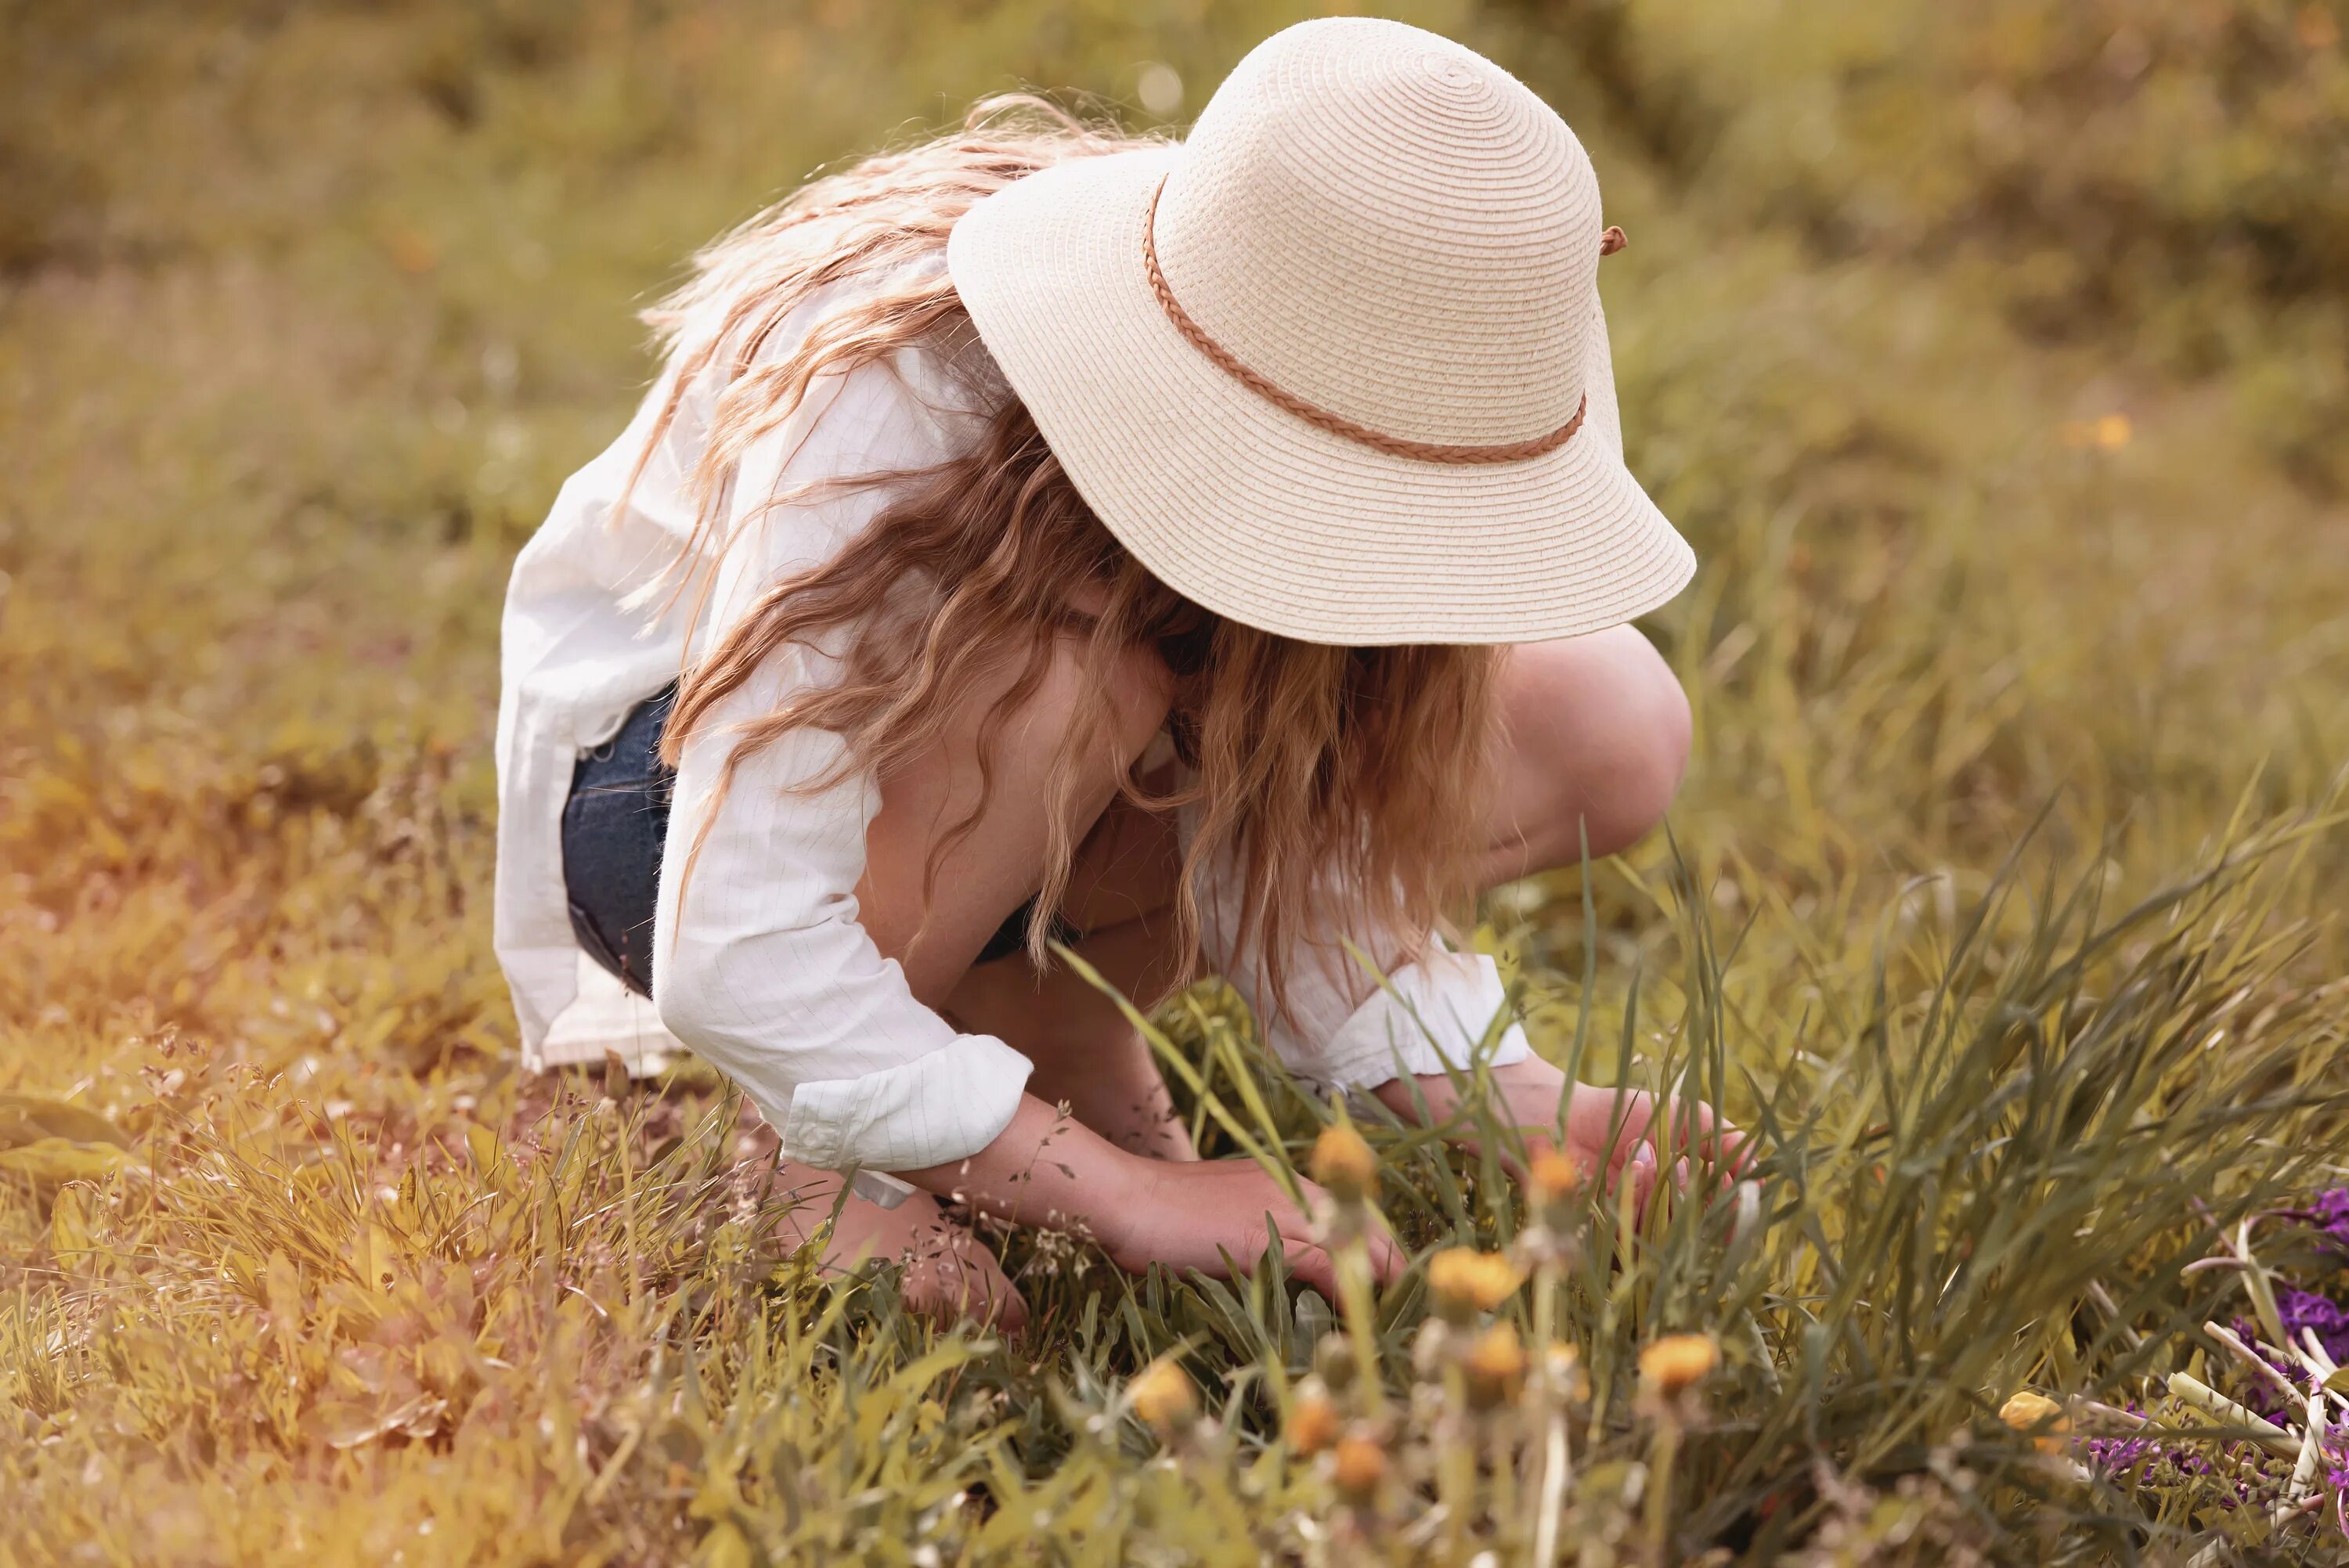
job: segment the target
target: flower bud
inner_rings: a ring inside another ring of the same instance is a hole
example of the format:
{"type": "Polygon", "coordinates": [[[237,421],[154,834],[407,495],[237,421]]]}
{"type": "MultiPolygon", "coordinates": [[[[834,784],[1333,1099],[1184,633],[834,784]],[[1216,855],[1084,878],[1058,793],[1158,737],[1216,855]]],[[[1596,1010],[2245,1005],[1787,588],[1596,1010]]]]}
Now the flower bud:
{"type": "Polygon", "coordinates": [[[1718,1347],[1710,1335],[1681,1334],[1660,1337],[1642,1350],[1638,1362],[1642,1381],[1666,1396],[1676,1395],[1695,1385],[1717,1367],[1720,1359],[1718,1347]]]}
{"type": "Polygon", "coordinates": [[[1542,1374],[1545,1386],[1550,1393],[1568,1403],[1578,1403],[1588,1398],[1588,1386],[1577,1346],[1564,1342],[1552,1342],[1542,1357],[1542,1374]]]}
{"type": "Polygon", "coordinates": [[[1196,1392],[1188,1376],[1171,1360],[1163,1357],[1148,1365],[1128,1386],[1128,1396],[1133,1410],[1164,1438],[1188,1429],[1199,1412],[1196,1392]]]}
{"type": "Polygon", "coordinates": [[[1526,1188],[1537,1203],[1546,1205],[1573,1195],[1581,1186],[1582,1173],[1579,1165],[1569,1156],[1553,1148],[1545,1147],[1533,1155],[1526,1167],[1526,1188]]]}
{"type": "Polygon", "coordinates": [[[1470,1322],[1477,1313],[1494,1310],[1512,1295],[1523,1281],[1517,1267],[1504,1255],[1453,1247],[1438,1253],[1430,1260],[1427,1278],[1440,1315],[1457,1325],[1470,1322]]]}
{"type": "Polygon", "coordinates": [[[1333,1331],[1322,1336],[1315,1346],[1313,1357],[1314,1370],[1331,1390],[1341,1393],[1350,1387],[1359,1371],[1359,1365],[1350,1340],[1344,1333],[1333,1331]]]}
{"type": "Polygon", "coordinates": [[[1387,1472],[1387,1457],[1379,1444],[1371,1438],[1358,1433],[1341,1438],[1334,1447],[1332,1476],[1338,1490],[1347,1501],[1358,1507],[1368,1507],[1375,1499],[1387,1472]]]}
{"type": "Polygon", "coordinates": [[[1316,1389],[1301,1392],[1289,1408],[1285,1435],[1291,1449],[1299,1455],[1309,1456],[1322,1452],[1337,1441],[1341,1425],[1339,1410],[1326,1394],[1316,1389]]]}
{"type": "Polygon", "coordinates": [[[1332,1123],[1319,1135],[1310,1157],[1309,1171],[1312,1179],[1343,1204],[1364,1202],[1376,1191],[1379,1166],[1374,1153],[1357,1130],[1343,1123],[1332,1123]]]}
{"type": "Polygon", "coordinates": [[[1472,1408],[1481,1411],[1514,1401],[1521,1392],[1527,1364],[1525,1351],[1514,1324],[1503,1320],[1485,1331],[1471,1344],[1462,1361],[1472,1408]]]}
{"type": "Polygon", "coordinates": [[[2069,1431],[2070,1424],[2060,1403],[2028,1389],[2017,1392],[2004,1403],[1999,1413],[2002,1422],[2018,1432],[2035,1433],[2034,1445],[2041,1452],[2057,1452],[2064,1446],[2059,1435],[2069,1431]]]}

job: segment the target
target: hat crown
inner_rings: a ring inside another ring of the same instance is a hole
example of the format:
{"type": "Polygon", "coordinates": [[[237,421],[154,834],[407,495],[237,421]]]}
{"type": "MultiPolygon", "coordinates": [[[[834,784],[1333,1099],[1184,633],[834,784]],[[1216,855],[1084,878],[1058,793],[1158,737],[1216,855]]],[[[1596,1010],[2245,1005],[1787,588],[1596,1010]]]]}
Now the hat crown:
{"type": "Polygon", "coordinates": [[[1587,153],[1559,116],[1497,65],[1444,37],[1397,23],[1347,17],[1300,24],[1274,36],[1244,58],[1205,108],[1157,204],[1154,241],[1166,284],[1194,322],[1227,353],[1289,394],[1390,438],[1468,446],[1537,439],[1573,420],[1586,390],[1601,230],[1599,185],[1587,153]]]}

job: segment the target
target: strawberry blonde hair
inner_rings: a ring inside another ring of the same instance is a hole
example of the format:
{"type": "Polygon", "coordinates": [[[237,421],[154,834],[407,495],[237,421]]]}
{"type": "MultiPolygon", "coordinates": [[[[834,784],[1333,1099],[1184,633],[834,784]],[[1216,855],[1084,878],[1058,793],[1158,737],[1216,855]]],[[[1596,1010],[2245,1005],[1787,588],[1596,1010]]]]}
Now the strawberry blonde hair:
{"type": "MultiPolygon", "coordinates": [[[[1285,1006],[1287,953],[1310,933],[1393,944],[1373,956],[1404,962],[1469,894],[1485,814],[1495,650],[1459,646],[1330,647],[1286,638],[1215,615],[1157,581],[1096,520],[1018,399],[990,378],[992,406],[968,451],[928,469],[851,481],[886,489],[876,519],[829,562],[766,587],[748,614],[683,674],[662,752],[673,767],[684,742],[764,659],[791,644],[842,646],[842,678],[740,727],[720,779],[721,796],[744,759],[794,728],[842,735],[853,765],[884,776],[937,740],[973,676],[1011,677],[981,727],[982,758],[1002,721],[1041,686],[1058,637],[1081,636],[1093,686],[1054,762],[1050,837],[1027,939],[1040,964],[1077,846],[1065,825],[1084,758],[1109,746],[1116,727],[1108,676],[1136,646],[1154,648],[1172,674],[1172,727],[1186,777],[1174,791],[1150,794],[1128,768],[1120,790],[1145,810],[1195,807],[1176,912],[1175,942],[1195,966],[1201,931],[1195,873],[1216,856],[1235,855],[1244,869],[1237,935],[1257,941],[1270,996],[1285,1006]]],[[[950,367],[988,362],[941,261],[954,222],[980,199],[1045,166],[1140,145],[1143,139],[1022,95],[980,102],[959,131],[818,178],[698,254],[692,280],[647,315],[672,365],[647,459],[697,383],[715,394],[690,484],[698,521],[678,565],[706,557],[745,450],[789,419],[819,379],[926,348],[950,367]]],[[[978,805],[940,840],[940,855],[975,827],[978,805]]]]}

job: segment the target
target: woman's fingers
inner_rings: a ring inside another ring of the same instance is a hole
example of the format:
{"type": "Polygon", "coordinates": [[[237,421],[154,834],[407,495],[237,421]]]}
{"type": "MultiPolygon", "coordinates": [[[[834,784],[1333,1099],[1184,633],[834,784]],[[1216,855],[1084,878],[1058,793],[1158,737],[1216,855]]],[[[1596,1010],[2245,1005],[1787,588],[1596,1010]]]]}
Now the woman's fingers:
{"type": "Polygon", "coordinates": [[[1569,1148],[1580,1159],[1604,1171],[1603,1183],[1636,1213],[1642,1213],[1661,1174],[1667,1171],[1676,1190],[1687,1191],[1702,1169],[1713,1171],[1719,1186],[1725,1191],[1751,1166],[1755,1156],[1754,1140],[1702,1102],[1663,1099],[1646,1091],[1583,1087],[1570,1096],[1566,1128],[1569,1148]]]}
{"type": "MultiPolygon", "coordinates": [[[[1335,1257],[1326,1244],[1313,1239],[1309,1233],[1297,1234],[1286,1223],[1281,1228],[1284,1255],[1291,1274],[1334,1301],[1338,1291],[1335,1257]]],[[[1388,1233],[1381,1228],[1371,1228],[1361,1240],[1373,1280],[1381,1285],[1392,1283],[1408,1268],[1408,1259],[1388,1233]]]]}
{"type": "Polygon", "coordinates": [[[1699,1101],[1675,1101],[1670,1118],[1670,1147],[1690,1161],[1701,1161],[1717,1167],[1728,1178],[1743,1174],[1754,1159],[1753,1137],[1719,1115],[1711,1105],[1699,1101]]]}
{"type": "Polygon", "coordinates": [[[1381,1284],[1392,1283],[1408,1267],[1408,1261],[1402,1250],[1384,1231],[1374,1231],[1366,1240],[1373,1277],[1381,1284]]]}
{"type": "MultiPolygon", "coordinates": [[[[1140,1274],[1156,1263],[1180,1273],[1193,1268],[1218,1278],[1253,1271],[1277,1234],[1288,1271],[1298,1279],[1333,1299],[1339,1292],[1338,1260],[1319,1237],[1315,1218],[1334,1201],[1309,1181],[1296,1196],[1264,1171],[1244,1161],[1154,1166],[1143,1195],[1125,1212],[1109,1252],[1120,1266],[1140,1274]]],[[[1361,1241],[1373,1278],[1383,1284],[1400,1277],[1408,1264],[1402,1251],[1382,1228],[1371,1224],[1361,1241]]]]}
{"type": "Polygon", "coordinates": [[[1643,1140],[1634,1144],[1618,1179],[1619,1203],[1623,1196],[1628,1196],[1630,1210],[1635,1216],[1644,1215],[1647,1205],[1654,1191],[1658,1177],[1657,1162],[1652,1145],[1643,1140]]]}
{"type": "Polygon", "coordinates": [[[1645,1147],[1654,1114],[1653,1097],[1646,1091],[1618,1091],[1582,1086],[1570,1096],[1566,1130],[1570,1145],[1586,1156],[1599,1154],[1609,1187],[1618,1184],[1638,1150],[1645,1147]]]}
{"type": "Polygon", "coordinates": [[[1284,1237],[1284,1253],[1288,1271],[1292,1277],[1314,1289],[1327,1298],[1335,1299],[1337,1293],[1335,1262],[1325,1247],[1303,1238],[1293,1240],[1284,1237]]]}
{"type": "Polygon", "coordinates": [[[1739,1171],[1752,1161],[1752,1139],[1701,1101],[1659,1099],[1647,1090],[1633,1090],[1619,1094],[1612,1088],[1588,1087],[1576,1089],[1569,1105],[1567,1129],[1570,1143],[1584,1150],[1607,1150],[1605,1168],[1610,1179],[1618,1178],[1637,1147],[1647,1144],[1656,1155],[1670,1153],[1705,1159],[1739,1171]]]}
{"type": "MultiPolygon", "coordinates": [[[[1179,1271],[1194,1267],[1218,1278],[1253,1270],[1277,1233],[1288,1271],[1300,1281],[1332,1297],[1338,1291],[1336,1258],[1317,1237],[1316,1217],[1332,1200],[1312,1182],[1302,1183],[1302,1203],[1277,1181],[1249,1162],[1231,1161],[1168,1167],[1154,1172],[1154,1220],[1142,1225],[1134,1245],[1112,1252],[1123,1266],[1140,1271],[1157,1262],[1179,1271]]],[[[1382,1284],[1400,1276],[1407,1262],[1384,1230],[1373,1228],[1362,1239],[1372,1276],[1382,1284]]]]}
{"type": "MultiPolygon", "coordinates": [[[[1291,1239],[1284,1235],[1284,1254],[1290,1275],[1334,1301],[1340,1290],[1335,1258],[1325,1245],[1307,1239],[1291,1239]]],[[[1373,1279],[1380,1284],[1391,1284],[1407,1268],[1407,1260],[1391,1239],[1381,1233],[1365,1237],[1365,1247],[1373,1279]]]]}

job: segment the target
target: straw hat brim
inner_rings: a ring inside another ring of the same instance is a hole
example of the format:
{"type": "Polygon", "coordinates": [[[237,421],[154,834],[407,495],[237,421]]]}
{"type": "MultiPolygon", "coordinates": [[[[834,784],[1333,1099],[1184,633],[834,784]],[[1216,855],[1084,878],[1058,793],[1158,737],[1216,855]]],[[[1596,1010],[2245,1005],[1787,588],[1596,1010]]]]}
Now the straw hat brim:
{"type": "Polygon", "coordinates": [[[1289,638],[1332,645],[1510,644],[1570,636],[1622,624],[1671,599],[1692,576],[1694,556],[1623,465],[1619,410],[1602,318],[1598,324],[1584,424],[1561,449],[1529,460],[1488,464],[1434,462],[1394,456],[1309,423],[1269,402],[1205,356],[1169,320],[1147,279],[1143,229],[1156,186],[1183,156],[1180,147],[1154,147],[1062,163],[1022,179],[978,204],[953,229],[947,255],[951,277],[984,343],[1088,505],[1146,568],[1178,593],[1217,614],[1289,638]]]}

